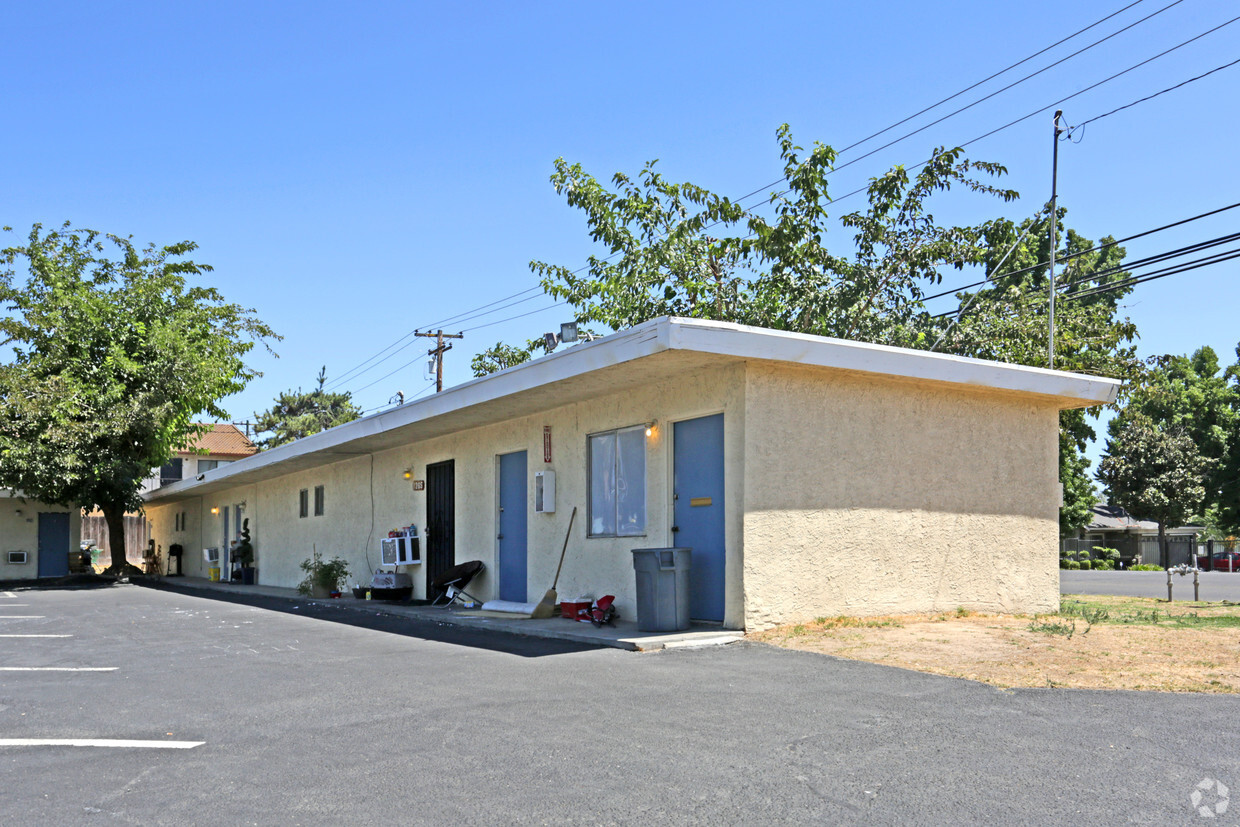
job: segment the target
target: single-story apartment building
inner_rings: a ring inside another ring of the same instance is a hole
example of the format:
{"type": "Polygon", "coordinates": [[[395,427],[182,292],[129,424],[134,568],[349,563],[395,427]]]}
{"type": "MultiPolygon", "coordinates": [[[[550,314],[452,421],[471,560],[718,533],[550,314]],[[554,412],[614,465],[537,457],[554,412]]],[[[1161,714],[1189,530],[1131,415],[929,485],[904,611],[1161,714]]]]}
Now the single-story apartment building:
{"type": "Polygon", "coordinates": [[[315,551],[345,558],[362,585],[380,561],[380,542],[394,528],[417,526],[421,560],[401,570],[413,576],[416,597],[426,597],[433,577],[459,561],[482,560],[487,568],[469,590],[480,598],[537,601],[552,583],[574,506],[576,511],[558,588],[560,596],[615,594],[622,617],[635,617],[634,548],[691,547],[690,607],[693,618],[751,630],[823,616],[971,609],[1017,612],[1051,611],[1058,607],[1058,411],[1111,402],[1120,384],[1116,380],[710,321],[661,317],[148,492],[146,509],[157,544],[186,547],[185,573],[206,576],[205,548],[228,547],[248,519],[260,584],[293,587],[304,577],[298,565],[315,551]]]}
{"type": "Polygon", "coordinates": [[[52,505],[28,498],[18,491],[0,489],[0,580],[18,580],[63,576],[69,574],[69,552],[79,549],[82,519],[81,509],[52,505]]]}

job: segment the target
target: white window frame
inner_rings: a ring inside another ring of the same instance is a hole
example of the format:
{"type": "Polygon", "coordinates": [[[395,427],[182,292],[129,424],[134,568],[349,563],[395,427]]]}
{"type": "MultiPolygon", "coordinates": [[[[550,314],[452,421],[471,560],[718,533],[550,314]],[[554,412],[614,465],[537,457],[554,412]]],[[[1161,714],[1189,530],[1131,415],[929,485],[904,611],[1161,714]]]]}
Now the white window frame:
{"type": "Polygon", "coordinates": [[[645,424],[588,434],[587,439],[586,454],[587,460],[587,536],[593,538],[640,537],[646,535],[649,516],[647,504],[646,474],[648,448],[645,424]],[[605,503],[595,503],[595,472],[606,473],[610,470],[611,483],[604,483],[604,488],[610,488],[611,525],[596,522],[596,510],[605,503]],[[623,457],[620,449],[621,439],[627,435],[639,435],[641,442],[641,469],[621,468],[623,457]],[[613,440],[611,458],[613,465],[611,469],[596,469],[594,462],[594,452],[595,440],[604,440],[608,438],[613,440]],[[628,524],[622,524],[622,505],[635,495],[640,501],[639,520],[628,524]]]}

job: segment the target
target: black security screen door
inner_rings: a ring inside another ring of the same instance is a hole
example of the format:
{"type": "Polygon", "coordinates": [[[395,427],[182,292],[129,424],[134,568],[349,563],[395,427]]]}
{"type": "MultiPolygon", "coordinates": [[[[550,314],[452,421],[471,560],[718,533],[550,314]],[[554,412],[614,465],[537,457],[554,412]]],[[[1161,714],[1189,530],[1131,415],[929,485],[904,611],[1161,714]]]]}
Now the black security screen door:
{"type": "Polygon", "coordinates": [[[431,588],[432,581],[455,564],[454,489],[454,460],[427,465],[426,495],[427,499],[427,558],[425,563],[428,600],[434,598],[431,588]]]}

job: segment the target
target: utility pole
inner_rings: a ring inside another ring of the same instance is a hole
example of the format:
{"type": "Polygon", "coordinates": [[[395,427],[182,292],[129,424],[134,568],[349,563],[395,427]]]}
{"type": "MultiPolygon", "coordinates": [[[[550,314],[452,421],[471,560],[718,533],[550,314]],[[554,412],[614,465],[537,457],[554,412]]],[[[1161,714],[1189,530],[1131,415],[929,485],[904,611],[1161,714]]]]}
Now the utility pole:
{"type": "Polygon", "coordinates": [[[444,339],[463,339],[463,333],[447,334],[441,329],[433,333],[429,332],[424,333],[415,331],[415,336],[431,338],[436,338],[436,346],[428,351],[428,355],[432,356],[435,360],[436,378],[436,393],[441,392],[443,385],[443,354],[452,348],[451,344],[445,345],[444,339]]]}
{"type": "Polygon", "coordinates": [[[1054,369],[1055,349],[1055,312],[1056,296],[1055,263],[1057,251],[1057,171],[1059,138],[1064,130],[1060,125],[1063,110],[1056,110],[1054,117],[1053,145],[1052,190],[1050,205],[1050,243],[1049,276],[1048,355],[1049,367],[1054,369]]]}

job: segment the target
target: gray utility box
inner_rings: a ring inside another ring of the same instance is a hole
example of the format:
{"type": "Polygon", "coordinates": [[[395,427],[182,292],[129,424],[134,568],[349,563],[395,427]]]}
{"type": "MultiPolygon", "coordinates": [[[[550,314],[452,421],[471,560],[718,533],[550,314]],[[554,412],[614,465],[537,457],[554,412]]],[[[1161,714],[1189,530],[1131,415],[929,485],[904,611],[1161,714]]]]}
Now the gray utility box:
{"type": "Polygon", "coordinates": [[[643,631],[681,631],[690,627],[689,602],[689,573],[691,565],[691,548],[664,548],[633,549],[633,563],[636,574],[637,627],[643,631]]]}

